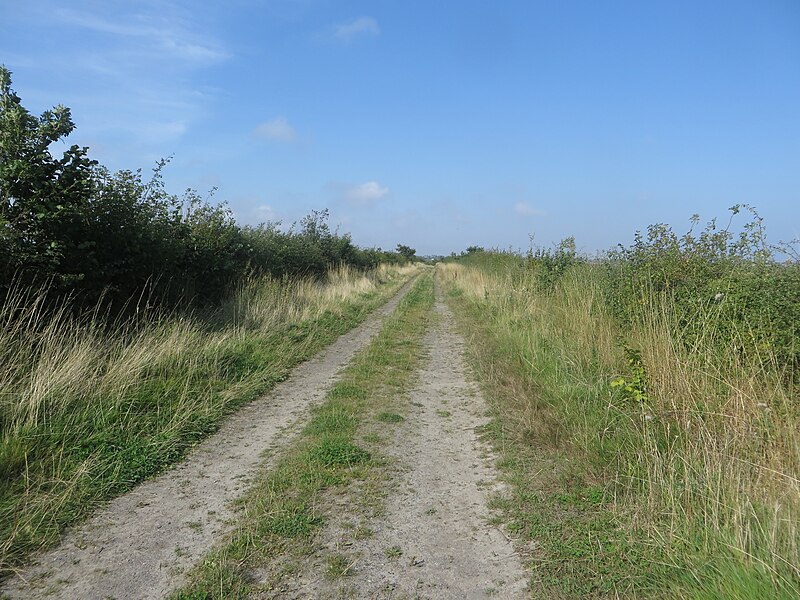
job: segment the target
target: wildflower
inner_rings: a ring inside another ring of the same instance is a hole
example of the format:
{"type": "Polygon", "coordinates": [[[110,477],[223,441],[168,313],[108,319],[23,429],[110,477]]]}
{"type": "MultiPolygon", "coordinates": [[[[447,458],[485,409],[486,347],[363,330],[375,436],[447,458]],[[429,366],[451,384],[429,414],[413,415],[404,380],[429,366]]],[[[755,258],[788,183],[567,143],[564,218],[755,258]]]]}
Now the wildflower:
{"type": "Polygon", "coordinates": [[[653,420],[653,416],[648,414],[649,415],[645,415],[644,419],[647,421],[651,421],[653,420]]]}
{"type": "Polygon", "coordinates": [[[720,301],[724,298],[725,294],[721,292],[719,292],[714,296],[714,300],[719,302],[720,301]]]}

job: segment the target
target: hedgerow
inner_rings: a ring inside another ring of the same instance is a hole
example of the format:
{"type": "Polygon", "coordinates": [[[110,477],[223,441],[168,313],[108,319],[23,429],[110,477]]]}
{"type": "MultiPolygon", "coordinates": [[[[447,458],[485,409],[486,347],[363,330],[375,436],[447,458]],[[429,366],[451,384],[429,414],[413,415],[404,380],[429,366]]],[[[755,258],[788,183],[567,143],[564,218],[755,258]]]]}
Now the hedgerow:
{"type": "Polygon", "coordinates": [[[244,276],[256,273],[274,276],[321,276],[339,263],[366,269],[384,262],[406,262],[400,253],[358,248],[348,235],[329,230],[327,210],[315,211],[285,232],[277,222],[253,227],[238,227],[228,207],[190,190],[179,196],[167,191],[162,174],[168,160],[159,161],[148,180],[140,170],[111,172],[90,158],[86,147],[70,146],[59,159],[51,153],[51,145],[69,135],[76,128],[69,109],[60,105],[36,117],[23,107],[20,98],[12,89],[11,73],[0,65],[0,296],[5,297],[13,287],[46,287],[55,299],[71,296],[76,307],[94,307],[100,301],[118,311],[136,306],[138,297],[151,306],[217,305],[244,276]]]}

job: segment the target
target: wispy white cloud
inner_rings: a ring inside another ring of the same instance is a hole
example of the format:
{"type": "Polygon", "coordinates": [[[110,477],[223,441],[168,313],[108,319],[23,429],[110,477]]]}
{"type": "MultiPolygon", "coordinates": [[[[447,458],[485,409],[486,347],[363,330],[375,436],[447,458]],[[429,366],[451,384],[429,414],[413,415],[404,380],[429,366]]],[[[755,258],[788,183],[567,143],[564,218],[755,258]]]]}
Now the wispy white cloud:
{"type": "Polygon", "coordinates": [[[294,143],[298,141],[298,135],[294,127],[288,121],[285,117],[280,116],[262,123],[255,128],[254,133],[256,136],[271,140],[287,143],[294,143]]]}
{"type": "Polygon", "coordinates": [[[77,27],[99,33],[107,33],[122,38],[132,38],[138,41],[139,49],[148,52],[158,51],[162,56],[166,54],[171,58],[204,65],[216,64],[230,57],[229,53],[192,29],[182,20],[168,20],[161,16],[139,13],[132,15],[117,15],[113,18],[104,18],[97,15],[70,9],[60,8],[54,12],[54,17],[65,25],[77,27]]]}
{"type": "Polygon", "coordinates": [[[334,192],[339,199],[344,201],[353,206],[365,206],[373,204],[388,195],[390,191],[388,187],[382,185],[376,181],[369,181],[359,184],[346,183],[336,182],[328,184],[328,188],[334,192]]]}
{"type": "Polygon", "coordinates": [[[374,18],[365,16],[357,18],[350,22],[339,24],[334,27],[334,36],[338,39],[342,41],[348,42],[357,36],[378,36],[380,33],[380,28],[377,22],[374,18]]]}
{"type": "MultiPolygon", "coordinates": [[[[60,102],[71,107],[77,128],[69,140],[82,146],[90,141],[103,140],[105,149],[99,158],[111,168],[147,165],[152,155],[164,156],[181,151],[182,140],[214,109],[213,100],[226,92],[216,87],[216,80],[205,78],[204,70],[228,60],[231,56],[213,21],[185,0],[142,0],[138,2],[60,2],[56,0],[37,0],[14,13],[11,29],[31,32],[30,37],[49,38],[49,44],[24,43],[8,61],[13,70],[23,68],[33,84],[28,86],[24,99],[36,111],[60,102]]],[[[0,55],[8,57],[6,45],[0,32],[0,55]]]]}
{"type": "Polygon", "coordinates": [[[370,204],[386,196],[389,192],[389,188],[381,185],[375,181],[370,181],[358,185],[354,185],[345,190],[344,196],[347,201],[355,205],[365,205],[370,204]]]}
{"type": "Polygon", "coordinates": [[[265,204],[258,204],[259,200],[252,196],[247,196],[230,199],[230,206],[239,206],[232,211],[234,219],[241,225],[257,226],[264,224],[271,223],[279,227],[281,224],[276,211],[271,205],[265,204]]]}
{"type": "Polygon", "coordinates": [[[227,60],[231,55],[227,52],[221,49],[170,37],[161,39],[162,47],[174,56],[199,64],[208,65],[212,65],[227,60]]]}
{"type": "Polygon", "coordinates": [[[528,202],[518,202],[514,204],[514,212],[519,215],[528,217],[539,216],[544,216],[544,212],[531,206],[528,202]]]}
{"type": "Polygon", "coordinates": [[[174,121],[141,123],[139,127],[139,138],[151,144],[159,144],[172,142],[182,137],[187,131],[187,123],[183,120],[172,120],[174,121]]]}

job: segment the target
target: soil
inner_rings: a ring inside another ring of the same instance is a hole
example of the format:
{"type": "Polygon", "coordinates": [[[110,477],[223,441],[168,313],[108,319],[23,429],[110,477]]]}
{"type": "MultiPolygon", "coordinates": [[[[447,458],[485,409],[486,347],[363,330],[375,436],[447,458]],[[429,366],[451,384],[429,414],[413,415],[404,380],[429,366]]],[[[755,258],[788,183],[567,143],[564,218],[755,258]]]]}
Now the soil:
{"type": "Polygon", "coordinates": [[[362,325],[341,337],[315,357],[295,368],[288,379],[278,385],[266,396],[248,405],[226,420],[219,432],[198,446],[183,463],[111,502],[85,523],[66,532],[59,546],[36,557],[33,566],[7,581],[0,595],[10,598],[99,599],[161,599],[184,582],[183,574],[202,557],[230,527],[235,511],[231,503],[247,488],[249,477],[271,460],[269,451],[285,445],[308,417],[309,408],[321,401],[341,370],[360,349],[364,348],[379,330],[384,318],[393,311],[410,286],[409,281],[392,300],[374,312],[362,325]]]}
{"type": "Polygon", "coordinates": [[[527,577],[520,557],[504,532],[491,524],[492,513],[487,506],[491,495],[504,492],[496,477],[496,457],[475,431],[489,421],[486,404],[466,365],[464,339],[456,332],[453,317],[437,289],[436,322],[424,338],[425,366],[420,370],[418,383],[409,391],[404,420],[381,451],[391,456],[394,466],[382,509],[375,516],[362,506],[359,489],[348,499],[336,499],[327,516],[328,525],[313,556],[266,598],[352,598],[391,599],[422,598],[438,599],[521,598],[527,597],[527,577]],[[344,568],[331,578],[331,557],[337,557],[344,568]]]}

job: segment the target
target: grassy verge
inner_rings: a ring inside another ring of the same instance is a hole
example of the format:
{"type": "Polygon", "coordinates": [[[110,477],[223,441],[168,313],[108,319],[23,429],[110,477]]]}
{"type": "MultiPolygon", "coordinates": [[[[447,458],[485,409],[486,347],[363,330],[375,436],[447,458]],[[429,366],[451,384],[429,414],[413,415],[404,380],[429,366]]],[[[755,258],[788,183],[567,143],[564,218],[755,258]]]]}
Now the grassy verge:
{"type": "MultiPolygon", "coordinates": [[[[271,563],[287,555],[302,555],[311,551],[314,533],[324,524],[321,507],[324,492],[333,488],[342,488],[357,480],[364,480],[381,467],[381,460],[358,443],[358,430],[365,418],[381,408],[379,398],[389,389],[403,388],[419,360],[420,340],[427,326],[433,300],[432,274],[425,274],[415,285],[369,346],[357,356],[328,394],[324,402],[314,410],[313,416],[296,442],[284,451],[283,457],[275,467],[262,475],[242,501],[242,515],[235,530],[220,548],[212,552],[190,576],[190,584],[172,596],[174,600],[194,600],[216,598],[244,598],[257,591],[269,594],[280,584],[281,573],[271,563]]],[[[347,574],[348,566],[345,556],[333,555],[328,560],[328,576],[337,577],[347,574]]],[[[393,414],[385,420],[398,420],[393,414]]]]}
{"type": "Polygon", "coordinates": [[[31,552],[57,542],[60,529],[85,517],[98,502],[119,494],[181,459],[190,447],[217,429],[224,417],[284,379],[290,369],[363,320],[368,313],[392,295],[414,270],[385,268],[367,275],[344,269],[330,274],[327,282],[258,280],[242,288],[218,313],[201,317],[159,318],[131,330],[110,334],[98,321],[78,322],[60,314],[46,318],[34,302],[10,301],[2,315],[0,338],[0,536],[0,577],[7,575],[31,552]]]}
{"type": "Polygon", "coordinates": [[[606,306],[601,270],[586,265],[569,270],[547,291],[542,291],[521,262],[496,260],[491,270],[450,264],[440,269],[450,301],[465,331],[472,336],[471,356],[493,402],[494,419],[487,431],[503,456],[502,471],[511,484],[509,497],[497,501],[508,528],[531,545],[532,589],[555,597],[780,598],[797,597],[800,592],[798,513],[800,502],[800,451],[796,391],[768,359],[748,364],[735,350],[721,352],[717,344],[687,346],[680,340],[681,329],[668,302],[651,302],[655,309],[638,325],[621,328],[606,306]]]}

